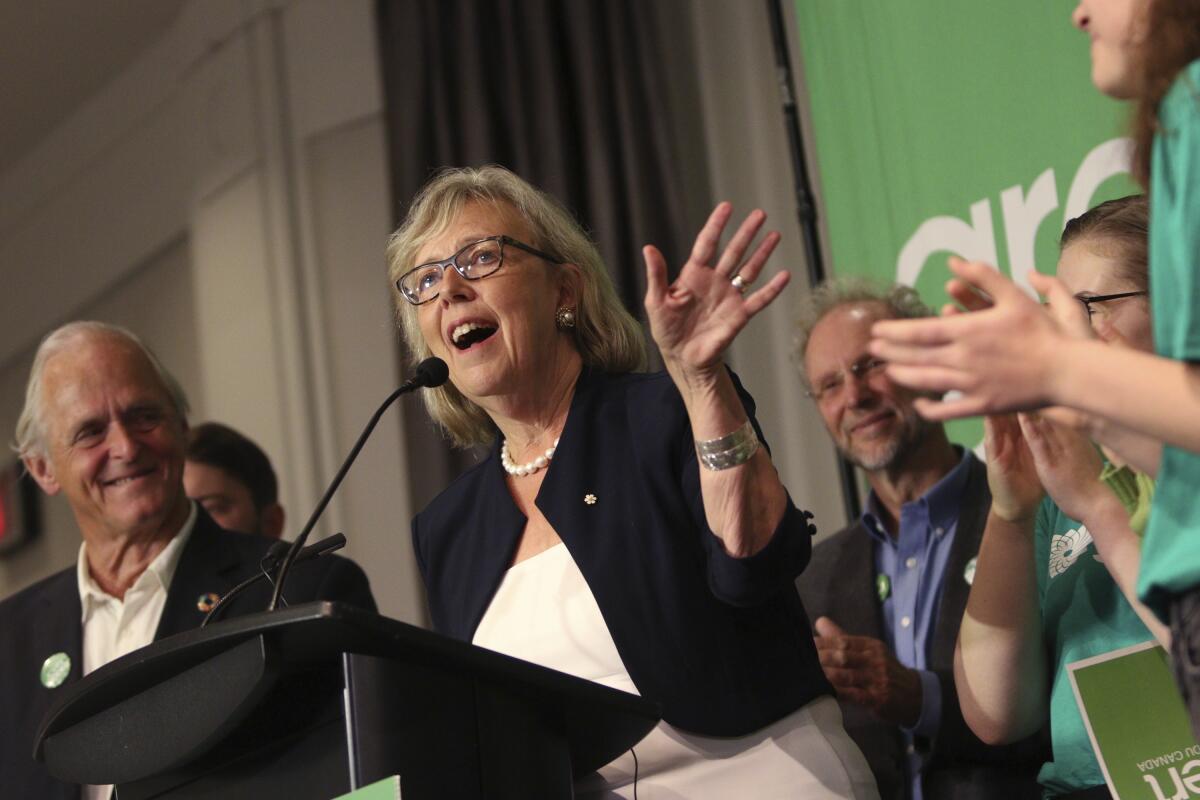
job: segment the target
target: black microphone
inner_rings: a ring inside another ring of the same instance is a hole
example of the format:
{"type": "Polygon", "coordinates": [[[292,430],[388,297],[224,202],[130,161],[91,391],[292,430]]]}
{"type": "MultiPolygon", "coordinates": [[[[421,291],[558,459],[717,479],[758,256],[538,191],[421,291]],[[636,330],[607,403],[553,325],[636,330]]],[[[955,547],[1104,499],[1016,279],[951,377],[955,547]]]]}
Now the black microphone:
{"type": "MultiPolygon", "coordinates": [[[[233,599],[260,580],[269,579],[284,559],[289,549],[289,543],[285,541],[276,541],[270,547],[260,563],[260,571],[235,586],[219,599],[209,610],[199,627],[203,628],[217,617],[222,609],[226,608],[233,599]]],[[[345,546],[346,538],[344,534],[337,533],[302,549],[297,555],[294,563],[301,563],[330,553],[345,546]]]]}
{"type": "Polygon", "coordinates": [[[290,547],[280,567],[272,596],[267,611],[274,611],[278,606],[287,574],[316,522],[323,512],[383,414],[398,397],[419,388],[434,388],[445,383],[449,376],[447,364],[441,358],[431,357],[424,360],[418,365],[409,379],[386,399],[375,412],[327,489],[300,533],[290,547]]]}
{"type": "Polygon", "coordinates": [[[400,392],[405,392],[409,388],[435,388],[442,385],[449,379],[448,365],[441,359],[437,357],[429,357],[419,363],[410,379],[400,388],[400,392]]]}

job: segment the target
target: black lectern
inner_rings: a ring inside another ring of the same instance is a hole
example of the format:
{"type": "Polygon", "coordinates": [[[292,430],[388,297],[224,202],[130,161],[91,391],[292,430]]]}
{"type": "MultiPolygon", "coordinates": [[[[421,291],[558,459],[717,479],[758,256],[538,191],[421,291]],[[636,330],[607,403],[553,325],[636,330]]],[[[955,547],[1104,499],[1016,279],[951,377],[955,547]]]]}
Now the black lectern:
{"type": "Polygon", "coordinates": [[[69,689],[47,715],[36,738],[36,755],[55,777],[76,783],[116,784],[119,800],[150,798],[329,798],[397,773],[405,800],[432,798],[571,798],[573,778],[595,770],[637,743],[660,719],[653,702],[338,603],[312,603],[277,612],[242,617],[164,639],[102,667],[69,689]]]}

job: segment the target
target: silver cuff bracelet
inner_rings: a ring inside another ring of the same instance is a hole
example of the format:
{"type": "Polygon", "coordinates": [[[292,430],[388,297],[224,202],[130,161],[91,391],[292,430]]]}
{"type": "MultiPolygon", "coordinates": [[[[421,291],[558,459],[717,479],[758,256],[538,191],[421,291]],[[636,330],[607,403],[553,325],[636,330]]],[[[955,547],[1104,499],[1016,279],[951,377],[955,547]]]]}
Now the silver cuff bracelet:
{"type": "Polygon", "coordinates": [[[696,450],[699,461],[707,469],[717,471],[734,467],[749,461],[758,450],[760,442],[752,425],[748,419],[743,425],[731,433],[718,438],[696,442],[696,450]]]}

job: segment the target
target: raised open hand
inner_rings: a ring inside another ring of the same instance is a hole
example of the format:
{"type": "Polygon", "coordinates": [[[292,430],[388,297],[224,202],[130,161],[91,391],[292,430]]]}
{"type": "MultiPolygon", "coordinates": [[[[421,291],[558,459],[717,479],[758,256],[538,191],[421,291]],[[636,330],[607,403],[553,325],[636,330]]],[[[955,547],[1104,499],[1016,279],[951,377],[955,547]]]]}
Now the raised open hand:
{"type": "Polygon", "coordinates": [[[993,415],[985,418],[985,444],[988,482],[992,497],[992,512],[1007,522],[1031,521],[1044,494],[1033,455],[1024,437],[1017,415],[993,415]]]}
{"type": "Polygon", "coordinates": [[[1103,465],[1101,455],[1093,443],[1081,432],[1056,424],[1040,414],[1019,414],[1021,429],[1032,454],[1040,480],[1049,495],[1064,513],[1073,519],[1081,520],[1104,500],[1115,499],[1111,491],[1099,478],[1103,465]]]}
{"type": "Polygon", "coordinates": [[[684,378],[709,375],[720,366],[723,353],[749,320],[776,298],[790,279],[786,270],[776,274],[761,288],[748,293],[746,288],[756,280],[781,237],[775,232],[768,233],[748,257],[742,261],[767,217],[761,210],[751,211],[716,261],[721,234],[732,214],[732,205],[724,201],[716,207],[695,240],[690,256],[673,283],[667,284],[667,265],[661,252],[651,244],[645,247],[643,253],[647,268],[647,289],[645,304],[652,334],[670,371],[682,371],[684,378]],[[741,289],[733,280],[740,277],[741,289]]]}

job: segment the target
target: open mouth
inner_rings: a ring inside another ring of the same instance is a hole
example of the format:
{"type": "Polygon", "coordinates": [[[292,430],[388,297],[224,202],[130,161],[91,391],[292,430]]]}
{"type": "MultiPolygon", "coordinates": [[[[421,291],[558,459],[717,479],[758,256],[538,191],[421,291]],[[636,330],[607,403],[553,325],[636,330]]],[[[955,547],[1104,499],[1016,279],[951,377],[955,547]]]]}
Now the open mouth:
{"type": "Polygon", "coordinates": [[[451,341],[454,346],[461,351],[465,351],[491,337],[499,328],[480,322],[466,322],[455,327],[451,333],[451,341]]]}

